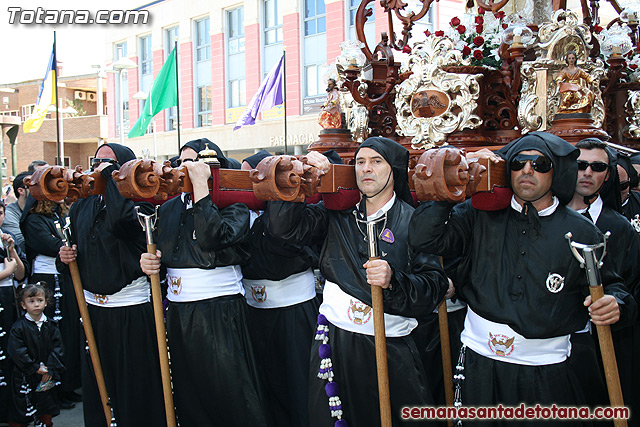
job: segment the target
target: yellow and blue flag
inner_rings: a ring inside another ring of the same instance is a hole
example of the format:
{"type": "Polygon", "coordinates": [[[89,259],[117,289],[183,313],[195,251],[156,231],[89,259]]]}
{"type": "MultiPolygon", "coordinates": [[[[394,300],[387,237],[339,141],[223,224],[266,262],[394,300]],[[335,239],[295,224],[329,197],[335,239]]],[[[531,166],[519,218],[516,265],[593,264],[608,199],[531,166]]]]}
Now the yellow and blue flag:
{"type": "Polygon", "coordinates": [[[48,109],[50,105],[55,104],[57,91],[56,88],[56,68],[54,62],[54,51],[52,51],[45,76],[41,85],[39,93],[33,113],[29,117],[23,124],[23,131],[26,133],[32,133],[38,131],[48,113],[48,109]]]}

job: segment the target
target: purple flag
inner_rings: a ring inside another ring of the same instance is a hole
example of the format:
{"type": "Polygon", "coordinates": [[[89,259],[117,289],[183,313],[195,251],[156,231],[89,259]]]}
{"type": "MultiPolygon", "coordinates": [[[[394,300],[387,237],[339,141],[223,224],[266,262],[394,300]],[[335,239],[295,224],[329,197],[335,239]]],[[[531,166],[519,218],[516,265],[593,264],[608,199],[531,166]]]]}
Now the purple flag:
{"type": "Polygon", "coordinates": [[[268,110],[275,106],[283,103],[283,70],[284,54],[279,62],[271,69],[257,92],[241,115],[234,128],[234,131],[241,128],[242,126],[255,124],[256,117],[260,112],[268,110]]]}

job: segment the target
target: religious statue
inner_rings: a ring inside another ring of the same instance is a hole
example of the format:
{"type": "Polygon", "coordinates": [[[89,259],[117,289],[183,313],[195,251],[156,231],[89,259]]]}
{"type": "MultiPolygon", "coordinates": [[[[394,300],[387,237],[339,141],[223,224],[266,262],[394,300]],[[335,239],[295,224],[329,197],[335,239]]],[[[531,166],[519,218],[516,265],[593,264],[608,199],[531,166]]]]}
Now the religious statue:
{"type": "Polygon", "coordinates": [[[595,95],[587,86],[594,81],[593,77],[576,65],[577,59],[577,55],[575,51],[568,51],[565,57],[567,65],[555,79],[559,84],[560,101],[557,114],[568,113],[590,113],[595,99],[595,95]]]}
{"type": "Polygon", "coordinates": [[[318,121],[322,128],[327,129],[333,128],[334,129],[338,129],[342,127],[342,122],[338,87],[335,79],[328,79],[327,94],[327,99],[321,108],[322,110],[319,116],[318,121]]]}

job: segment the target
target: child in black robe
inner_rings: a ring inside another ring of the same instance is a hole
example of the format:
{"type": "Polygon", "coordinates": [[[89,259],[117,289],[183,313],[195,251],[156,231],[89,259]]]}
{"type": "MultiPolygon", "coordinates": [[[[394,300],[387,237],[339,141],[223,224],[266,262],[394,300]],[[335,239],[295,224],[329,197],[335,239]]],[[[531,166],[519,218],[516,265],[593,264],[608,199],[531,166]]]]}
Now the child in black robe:
{"type": "Polygon", "coordinates": [[[26,284],[21,288],[18,298],[22,307],[26,312],[24,316],[19,317],[11,329],[8,347],[8,352],[14,364],[14,368],[11,380],[12,394],[12,404],[9,414],[9,427],[27,426],[35,417],[46,426],[53,426],[52,417],[59,415],[59,408],[53,396],[53,388],[59,383],[61,375],[64,371],[63,358],[63,346],[60,332],[56,324],[49,320],[43,313],[51,294],[41,282],[34,284],[26,284]]]}

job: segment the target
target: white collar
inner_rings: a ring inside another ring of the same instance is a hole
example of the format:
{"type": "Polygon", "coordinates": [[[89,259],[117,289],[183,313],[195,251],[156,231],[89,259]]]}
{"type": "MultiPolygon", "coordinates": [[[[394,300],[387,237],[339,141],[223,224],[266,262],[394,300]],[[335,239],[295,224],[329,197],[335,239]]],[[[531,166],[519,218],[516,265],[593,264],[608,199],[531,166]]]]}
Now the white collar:
{"type": "MultiPolygon", "coordinates": [[[[387,212],[390,210],[394,203],[396,199],[396,195],[394,191],[390,200],[377,211],[373,214],[367,215],[367,220],[369,221],[374,220],[381,217],[387,212]]],[[[356,208],[359,209],[359,207],[360,203],[357,203],[356,208]]]]}
{"type": "Polygon", "coordinates": [[[191,193],[187,193],[183,192],[181,195],[181,199],[184,204],[185,200],[186,197],[186,208],[187,210],[192,208],[193,206],[193,201],[191,195],[191,193]]]}
{"type": "MultiPolygon", "coordinates": [[[[542,210],[538,211],[538,216],[548,216],[554,213],[559,205],[559,201],[557,197],[553,195],[552,201],[552,205],[542,210]]],[[[522,212],[522,206],[516,201],[515,196],[512,195],[511,202],[511,207],[518,212],[522,212]]]]}
{"type": "Polygon", "coordinates": [[[40,320],[37,321],[31,317],[29,313],[27,312],[25,315],[26,319],[30,321],[35,323],[38,328],[39,329],[40,329],[42,325],[47,319],[46,315],[43,313],[40,319],[40,320]]]}
{"type": "Polygon", "coordinates": [[[594,224],[596,223],[602,211],[603,207],[603,201],[600,195],[598,195],[597,199],[593,202],[586,208],[575,210],[579,213],[584,214],[588,209],[590,217],[591,217],[594,224]]]}

